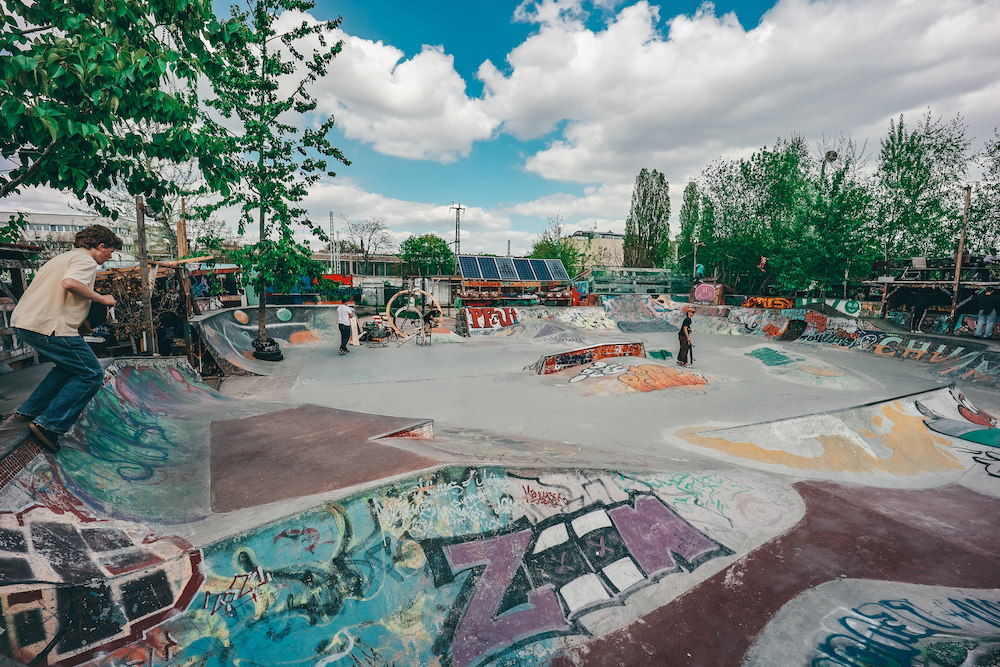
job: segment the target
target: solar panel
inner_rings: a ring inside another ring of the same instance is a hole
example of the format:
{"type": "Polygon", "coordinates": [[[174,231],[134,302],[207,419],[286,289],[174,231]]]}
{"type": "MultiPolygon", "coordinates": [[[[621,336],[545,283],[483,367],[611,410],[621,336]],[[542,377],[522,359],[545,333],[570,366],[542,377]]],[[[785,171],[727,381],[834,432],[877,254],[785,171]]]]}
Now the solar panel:
{"type": "Polygon", "coordinates": [[[467,256],[460,256],[459,261],[463,278],[470,279],[481,279],[481,273],[475,257],[467,256]]]}
{"type": "Polygon", "coordinates": [[[514,281],[518,280],[517,273],[512,259],[508,258],[497,258],[496,261],[499,271],[502,280],[509,281],[514,281]]]}
{"type": "Polygon", "coordinates": [[[491,257],[479,257],[478,260],[480,269],[484,280],[500,280],[500,275],[496,265],[495,258],[491,257]]]}
{"type": "Polygon", "coordinates": [[[536,279],[531,267],[529,260],[525,259],[514,259],[513,262],[514,262],[517,274],[519,280],[528,281],[533,281],[536,279]]]}
{"type": "Polygon", "coordinates": [[[555,259],[546,259],[546,264],[554,280],[569,281],[570,278],[561,260],[555,259]]]}
{"type": "Polygon", "coordinates": [[[545,260],[534,259],[530,260],[531,266],[538,280],[545,281],[551,281],[553,279],[546,265],[545,260]]]}

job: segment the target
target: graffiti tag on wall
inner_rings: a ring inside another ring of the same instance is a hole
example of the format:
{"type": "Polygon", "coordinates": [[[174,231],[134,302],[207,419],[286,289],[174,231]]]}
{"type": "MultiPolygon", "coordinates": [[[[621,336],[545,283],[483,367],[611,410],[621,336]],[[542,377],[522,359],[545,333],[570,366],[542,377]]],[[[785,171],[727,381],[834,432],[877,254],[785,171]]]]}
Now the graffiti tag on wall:
{"type": "Polygon", "coordinates": [[[670,574],[693,570],[706,561],[733,553],[728,548],[700,533],[656,496],[635,494],[628,501],[604,507],[589,507],[571,514],[555,516],[534,526],[516,521],[510,531],[469,540],[434,540],[422,543],[437,586],[448,584],[460,573],[472,569],[444,627],[454,667],[472,667],[493,658],[498,652],[538,637],[583,632],[573,621],[588,610],[621,603],[625,596],[670,574]]]}
{"type": "Polygon", "coordinates": [[[494,308],[488,307],[479,308],[471,307],[466,309],[468,324],[470,329],[492,329],[503,327],[511,326],[518,323],[517,310],[513,307],[494,308]]]}

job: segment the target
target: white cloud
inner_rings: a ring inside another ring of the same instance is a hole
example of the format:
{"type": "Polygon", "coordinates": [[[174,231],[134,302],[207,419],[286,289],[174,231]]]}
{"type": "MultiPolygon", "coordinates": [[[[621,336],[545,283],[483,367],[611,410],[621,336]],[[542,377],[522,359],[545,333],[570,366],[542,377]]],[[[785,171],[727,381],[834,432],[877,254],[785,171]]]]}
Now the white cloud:
{"type": "Polygon", "coordinates": [[[465,92],[465,82],[454,69],[454,59],[439,46],[424,46],[420,54],[403,61],[403,52],[391,46],[343,34],[344,46],[331,73],[315,90],[321,112],[334,115],[340,128],[347,137],[370,144],[380,153],[406,158],[436,160],[447,164],[468,155],[474,142],[488,140],[500,124],[499,120],[487,114],[481,100],[469,98],[465,92]]]}
{"type": "Polygon", "coordinates": [[[994,3],[971,0],[780,0],[753,30],[744,30],[733,14],[717,17],[709,4],[695,15],[673,17],[666,40],[656,30],[657,8],[642,2],[623,8],[604,30],[594,33],[575,21],[556,21],[548,0],[535,10],[542,28],[509,54],[510,75],[503,75],[488,61],[479,70],[490,111],[503,120],[502,130],[522,139],[540,138],[568,119],[560,138],[526,160],[526,169],[553,180],[571,182],[626,183],[644,166],[661,170],[677,185],[720,154],[747,151],[799,131],[815,141],[823,134],[855,133],[876,128],[875,138],[884,132],[888,118],[901,112],[916,115],[929,106],[946,116],[961,111],[981,138],[989,134],[1000,113],[1000,15],[994,3]]]}

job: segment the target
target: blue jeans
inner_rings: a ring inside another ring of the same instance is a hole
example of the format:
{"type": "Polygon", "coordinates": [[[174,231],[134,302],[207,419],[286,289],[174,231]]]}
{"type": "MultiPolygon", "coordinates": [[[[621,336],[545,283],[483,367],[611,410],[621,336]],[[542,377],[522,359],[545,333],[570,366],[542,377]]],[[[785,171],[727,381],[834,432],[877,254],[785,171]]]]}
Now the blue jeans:
{"type": "Polygon", "coordinates": [[[994,307],[988,314],[984,308],[979,311],[975,336],[989,338],[993,335],[995,322],[997,317],[997,312],[994,307]]]}
{"type": "Polygon", "coordinates": [[[43,354],[54,362],[55,366],[26,401],[16,410],[19,414],[33,418],[34,423],[57,434],[63,434],[69,431],[88,403],[103,385],[104,371],[97,357],[81,336],[58,337],[42,335],[32,331],[17,329],[18,334],[25,343],[43,354]]]}

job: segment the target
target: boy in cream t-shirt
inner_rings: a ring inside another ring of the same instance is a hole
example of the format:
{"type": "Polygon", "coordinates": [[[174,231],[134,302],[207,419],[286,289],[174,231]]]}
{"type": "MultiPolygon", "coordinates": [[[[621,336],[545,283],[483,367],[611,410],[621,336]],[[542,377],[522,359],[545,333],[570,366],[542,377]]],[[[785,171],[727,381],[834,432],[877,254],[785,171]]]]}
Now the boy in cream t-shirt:
{"type": "Polygon", "coordinates": [[[74,249],[50,260],[38,271],[12,313],[11,323],[24,343],[36,349],[54,362],[55,366],[13,416],[14,420],[31,420],[30,428],[42,443],[53,452],[59,451],[58,437],[69,431],[89,401],[101,387],[104,372],[96,356],[78,332],[89,312],[91,301],[114,307],[114,296],[98,294],[94,289],[98,266],[109,260],[114,251],[122,248],[122,240],[107,228],[99,225],[90,225],[75,235],[74,249]]]}

